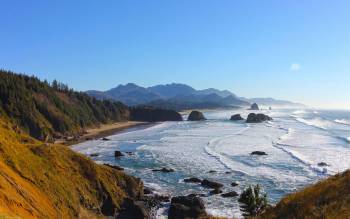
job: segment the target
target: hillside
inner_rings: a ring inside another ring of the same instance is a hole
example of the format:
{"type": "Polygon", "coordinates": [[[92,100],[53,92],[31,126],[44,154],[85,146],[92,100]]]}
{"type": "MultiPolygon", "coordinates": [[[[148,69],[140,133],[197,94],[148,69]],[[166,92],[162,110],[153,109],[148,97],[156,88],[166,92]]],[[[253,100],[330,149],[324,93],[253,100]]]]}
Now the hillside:
{"type": "Polygon", "coordinates": [[[49,144],[43,143],[32,138],[24,133],[1,115],[0,120],[0,186],[0,218],[92,218],[100,218],[104,216],[112,215],[120,210],[121,206],[127,197],[135,199],[140,198],[143,193],[143,186],[141,181],[109,167],[95,164],[92,160],[74,152],[65,146],[49,144]]]}
{"type": "Polygon", "coordinates": [[[343,219],[350,218],[350,170],[349,170],[342,173],[338,174],[298,192],[285,197],[274,207],[268,210],[262,215],[257,218],[262,219],[273,219],[282,218],[286,219],[313,218],[323,218],[328,219],[341,218],[343,219]]]}
{"type": "Polygon", "coordinates": [[[41,140],[50,141],[54,138],[70,135],[78,135],[82,133],[86,127],[96,126],[101,123],[113,122],[127,120],[129,116],[129,112],[127,106],[117,102],[113,102],[106,100],[101,101],[91,97],[82,92],[76,92],[69,88],[65,85],[56,81],[50,84],[47,82],[41,82],[38,78],[21,75],[6,71],[0,70],[0,110],[16,124],[32,136],[41,140]]]}

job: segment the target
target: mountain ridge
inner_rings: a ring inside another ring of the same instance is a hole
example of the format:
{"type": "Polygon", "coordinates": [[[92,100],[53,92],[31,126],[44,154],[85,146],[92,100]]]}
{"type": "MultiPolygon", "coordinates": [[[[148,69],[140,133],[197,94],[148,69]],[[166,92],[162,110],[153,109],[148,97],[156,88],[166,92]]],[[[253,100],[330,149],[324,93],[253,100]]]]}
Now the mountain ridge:
{"type": "Polygon", "coordinates": [[[221,90],[213,88],[209,88],[200,90],[197,90],[188,85],[180,83],[162,84],[149,87],[142,87],[133,83],[129,83],[124,85],[118,85],[117,87],[104,91],[90,90],[86,91],[87,94],[101,100],[106,99],[123,102],[125,104],[131,106],[143,105],[157,107],[170,108],[179,110],[188,109],[192,107],[207,108],[234,107],[246,107],[253,103],[257,103],[263,105],[283,107],[285,106],[300,107],[305,107],[305,105],[284,100],[279,100],[271,98],[248,98],[240,97],[228,90],[221,90]]]}

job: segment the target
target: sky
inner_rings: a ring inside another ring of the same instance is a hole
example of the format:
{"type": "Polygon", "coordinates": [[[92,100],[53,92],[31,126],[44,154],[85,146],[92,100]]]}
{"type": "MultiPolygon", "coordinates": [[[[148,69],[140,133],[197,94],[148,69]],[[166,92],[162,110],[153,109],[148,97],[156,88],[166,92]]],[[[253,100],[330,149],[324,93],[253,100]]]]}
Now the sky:
{"type": "Polygon", "coordinates": [[[112,0],[96,1],[62,0],[58,1],[36,0],[0,0],[0,68],[37,76],[42,79],[62,81],[77,90],[106,90],[121,84],[132,82],[142,86],[149,86],[174,82],[188,84],[199,90],[211,87],[230,90],[240,96],[249,97],[271,97],[304,103],[314,107],[337,108],[350,108],[350,1],[346,0],[206,0],[112,0]]]}

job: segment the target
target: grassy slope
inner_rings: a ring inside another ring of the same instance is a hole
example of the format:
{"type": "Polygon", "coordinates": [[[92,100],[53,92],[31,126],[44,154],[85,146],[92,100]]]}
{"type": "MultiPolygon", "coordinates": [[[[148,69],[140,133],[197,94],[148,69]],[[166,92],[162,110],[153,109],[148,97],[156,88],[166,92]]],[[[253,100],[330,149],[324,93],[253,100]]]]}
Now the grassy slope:
{"type": "Polygon", "coordinates": [[[331,219],[335,218],[344,219],[350,218],[350,170],[329,178],[305,189],[285,197],[275,207],[270,209],[258,218],[270,219],[279,218],[287,219],[290,218],[296,219],[307,218],[327,218],[331,219]]]}
{"type": "Polygon", "coordinates": [[[1,116],[0,118],[0,217],[5,215],[9,216],[19,216],[23,218],[89,218],[100,217],[103,213],[108,215],[112,213],[107,205],[103,205],[103,203],[110,203],[117,211],[125,197],[139,197],[142,193],[142,182],[121,172],[108,167],[95,164],[89,159],[72,151],[68,148],[64,146],[52,144],[48,145],[34,139],[23,133],[1,116]]]}

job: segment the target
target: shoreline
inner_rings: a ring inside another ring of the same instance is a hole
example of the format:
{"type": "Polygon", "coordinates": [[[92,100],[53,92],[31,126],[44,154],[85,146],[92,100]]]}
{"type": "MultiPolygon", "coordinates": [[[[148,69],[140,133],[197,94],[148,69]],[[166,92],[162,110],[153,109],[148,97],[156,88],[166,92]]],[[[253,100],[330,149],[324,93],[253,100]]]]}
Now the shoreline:
{"type": "Polygon", "coordinates": [[[81,143],[87,141],[95,139],[103,138],[129,129],[141,126],[145,126],[157,124],[152,122],[131,121],[127,121],[125,122],[118,122],[110,124],[102,124],[100,127],[87,129],[86,130],[85,134],[82,135],[76,138],[68,139],[59,139],[54,142],[56,144],[63,144],[69,146],[70,146],[81,143]]]}

